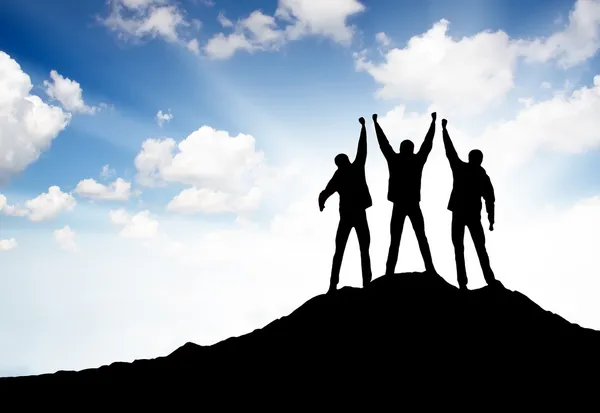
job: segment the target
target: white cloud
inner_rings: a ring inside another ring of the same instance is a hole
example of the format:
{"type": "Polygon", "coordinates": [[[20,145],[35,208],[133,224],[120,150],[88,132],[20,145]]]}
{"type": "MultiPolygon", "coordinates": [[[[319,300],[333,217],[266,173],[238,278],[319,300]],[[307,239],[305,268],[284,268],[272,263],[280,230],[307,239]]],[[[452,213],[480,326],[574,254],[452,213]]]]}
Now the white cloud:
{"type": "Polygon", "coordinates": [[[551,89],[552,86],[550,82],[545,81],[539,86],[543,89],[551,89]]]}
{"type": "Polygon", "coordinates": [[[156,120],[159,126],[162,127],[165,122],[168,122],[173,119],[173,116],[170,109],[167,112],[163,113],[162,110],[159,110],[156,115],[156,120]]]}
{"type": "Polygon", "coordinates": [[[0,193],[0,211],[8,216],[17,216],[22,217],[27,215],[28,213],[27,209],[21,207],[8,204],[6,196],[0,193]]]}
{"type": "Polygon", "coordinates": [[[25,203],[26,208],[29,210],[28,217],[30,221],[37,222],[55,218],[60,213],[64,211],[72,211],[76,205],[76,199],[70,194],[62,192],[59,186],[50,186],[47,193],[43,193],[35,198],[30,200],[25,203]]]}
{"type": "Polygon", "coordinates": [[[46,92],[49,97],[58,100],[65,110],[74,112],[92,114],[96,113],[99,109],[99,107],[91,107],[85,104],[82,95],[83,92],[79,82],[64,77],[54,70],[51,70],[50,75],[51,81],[45,80],[46,92]]]}
{"type": "Polygon", "coordinates": [[[389,45],[390,45],[391,41],[387,34],[383,32],[378,32],[376,35],[376,41],[381,45],[385,47],[389,45]]]}
{"type": "Polygon", "coordinates": [[[52,141],[70,122],[71,115],[64,112],[61,108],[44,103],[39,97],[31,94],[32,86],[30,77],[23,72],[19,64],[7,54],[0,50],[0,143],[0,182],[8,180],[11,176],[24,170],[39,158],[40,153],[48,150],[52,141]]]}
{"type": "Polygon", "coordinates": [[[231,20],[230,20],[226,17],[225,16],[223,12],[219,12],[218,16],[217,17],[218,22],[224,27],[233,27],[233,24],[231,20]]]}
{"type": "Polygon", "coordinates": [[[158,230],[158,221],[157,221],[150,217],[150,210],[145,210],[141,211],[134,215],[130,215],[123,209],[116,210],[110,210],[109,215],[111,220],[114,224],[122,227],[119,235],[124,238],[129,238],[146,240],[155,238],[159,235],[158,230]]]}
{"type": "Polygon", "coordinates": [[[78,183],[74,191],[77,194],[83,197],[100,200],[107,200],[124,201],[128,200],[131,195],[131,183],[121,178],[118,178],[113,182],[108,185],[104,185],[90,178],[91,179],[84,179],[78,183]]]}
{"type": "Polygon", "coordinates": [[[228,59],[241,49],[248,52],[278,50],[287,41],[298,40],[308,35],[314,35],[329,38],[338,43],[348,45],[353,38],[354,28],[347,25],[347,19],[365,9],[361,3],[355,0],[332,0],[325,2],[314,0],[280,0],[274,16],[267,15],[259,10],[255,10],[246,17],[234,23],[223,15],[219,13],[218,20],[224,28],[233,28],[233,32],[227,35],[220,33],[215,34],[207,43],[204,48],[205,55],[213,59],[228,59]],[[278,25],[277,18],[282,24],[278,25]]]}
{"type": "Polygon", "coordinates": [[[16,248],[17,248],[18,244],[15,238],[12,238],[8,239],[0,239],[0,252],[10,251],[16,248]]]}
{"type": "Polygon", "coordinates": [[[351,41],[354,33],[354,28],[346,23],[348,18],[365,10],[365,6],[360,2],[356,0],[332,0],[325,2],[317,0],[280,0],[275,16],[292,23],[286,27],[287,37],[291,40],[295,40],[309,34],[328,37],[339,43],[347,44],[351,41]]]}
{"type": "Polygon", "coordinates": [[[250,135],[242,134],[232,137],[225,131],[220,131],[208,126],[203,126],[177,144],[174,139],[148,139],[142,143],[142,149],[135,159],[135,165],[137,169],[137,181],[144,186],[151,186],[161,182],[174,182],[228,191],[245,190],[247,182],[253,179],[256,174],[260,172],[264,161],[264,156],[262,152],[255,149],[255,139],[250,135]]]}
{"type": "Polygon", "coordinates": [[[404,48],[393,48],[386,53],[384,63],[377,64],[367,60],[364,53],[355,54],[357,70],[368,72],[382,86],[377,92],[378,97],[386,99],[399,99],[434,102],[444,109],[445,113],[459,109],[468,112],[474,112],[500,100],[514,85],[514,70],[517,59],[517,50],[511,42],[507,34],[501,31],[479,33],[473,36],[455,40],[447,35],[449,21],[442,19],[424,34],[412,37],[404,48]]]}
{"type": "Polygon", "coordinates": [[[53,232],[54,237],[56,241],[59,245],[61,249],[71,252],[75,252],[80,251],[75,239],[76,233],[67,225],[62,228],[62,229],[58,229],[53,232]]]}
{"type": "Polygon", "coordinates": [[[116,173],[116,172],[113,168],[112,170],[108,164],[107,164],[105,165],[104,165],[101,171],[100,176],[103,178],[109,178],[115,175],[116,173]]]}
{"type": "Polygon", "coordinates": [[[197,39],[191,39],[187,44],[187,49],[190,51],[195,54],[199,54],[200,52],[200,48],[199,43],[197,39]]]}
{"type": "Polygon", "coordinates": [[[214,59],[225,59],[229,58],[239,50],[244,50],[250,52],[261,50],[277,50],[284,42],[284,33],[277,28],[277,24],[274,17],[263,14],[261,11],[254,11],[247,17],[239,21],[235,25],[235,31],[227,35],[220,33],[213,36],[204,47],[204,51],[209,58],[214,59]]]}
{"type": "Polygon", "coordinates": [[[529,39],[520,41],[521,53],[531,62],[546,62],[552,59],[556,59],[560,67],[567,69],[583,62],[596,54],[600,46],[600,0],[577,0],[569,15],[568,23],[563,29],[546,38],[529,39]]]}
{"type": "MultiPolygon", "coordinates": [[[[394,48],[386,52],[383,63],[375,63],[367,59],[366,51],[355,53],[356,70],[368,72],[381,87],[377,92],[377,97],[385,99],[400,99],[422,101],[435,104],[446,114],[474,114],[502,101],[506,94],[514,88],[514,76],[518,60],[524,57],[526,62],[545,61],[556,58],[562,67],[567,68],[578,64],[595,55],[600,45],[600,0],[578,0],[571,13],[569,23],[565,29],[555,33],[547,39],[512,39],[503,31],[485,31],[458,39],[454,39],[448,35],[449,22],[443,18],[437,22],[426,33],[411,37],[404,48],[394,48]]],[[[551,85],[545,81],[541,87],[546,88],[551,85]]]]}
{"type": "Polygon", "coordinates": [[[181,30],[191,25],[184,17],[184,13],[178,6],[173,4],[168,0],[109,0],[111,11],[109,16],[102,20],[105,25],[112,30],[118,33],[119,37],[124,37],[136,39],[153,38],[159,37],[171,43],[182,43],[187,44],[181,32],[181,30]]]}
{"type": "Polygon", "coordinates": [[[594,77],[592,86],[584,86],[568,94],[558,94],[547,100],[532,103],[521,109],[514,119],[488,126],[478,142],[488,151],[495,154],[489,159],[501,170],[521,166],[541,149],[545,149],[568,154],[578,154],[600,147],[600,135],[596,132],[600,127],[600,120],[597,115],[600,110],[600,74],[594,77]]]}
{"type": "Polygon", "coordinates": [[[248,193],[242,196],[235,196],[229,193],[218,191],[206,188],[196,188],[192,187],[182,191],[176,196],[172,200],[166,207],[169,211],[187,214],[193,214],[201,212],[206,213],[211,213],[232,212],[241,214],[252,211],[257,209],[260,203],[261,193],[260,189],[257,187],[252,188],[248,193]]]}

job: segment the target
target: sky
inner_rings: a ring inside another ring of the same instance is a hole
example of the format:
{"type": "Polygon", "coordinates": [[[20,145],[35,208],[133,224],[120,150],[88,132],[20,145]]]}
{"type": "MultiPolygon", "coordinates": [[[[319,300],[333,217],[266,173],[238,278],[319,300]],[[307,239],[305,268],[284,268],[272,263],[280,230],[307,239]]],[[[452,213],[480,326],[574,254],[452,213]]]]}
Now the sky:
{"type": "MultiPolygon", "coordinates": [[[[557,1],[443,0],[273,0],[241,2],[230,0],[91,0],[87,2],[24,0],[0,3],[0,337],[0,376],[24,375],[90,368],[111,363],[164,356],[189,341],[205,346],[255,330],[288,313],[328,288],[338,216],[338,195],[332,196],[321,213],[316,199],[335,171],[334,158],[338,153],[356,154],[361,115],[367,120],[368,148],[366,174],[374,205],[367,211],[372,240],[370,249],[374,278],[384,274],[392,204],[386,200],[388,170],[376,141],[371,115],[378,112],[379,122],[396,151],[404,138],[420,146],[435,110],[438,119],[433,148],[423,172],[421,207],[436,269],[450,284],[457,285],[447,205],[453,181],[442,143],[441,119],[448,119],[448,130],[462,160],[473,147],[484,151],[483,165],[494,184],[497,202],[494,232],[485,231],[491,266],[504,287],[523,293],[542,307],[584,327],[600,329],[600,283],[595,256],[600,240],[600,79],[600,0],[557,1]]],[[[411,225],[405,225],[396,272],[425,271],[411,225]]],[[[354,231],[346,248],[338,286],[362,286],[358,245],[354,231]]],[[[464,245],[470,289],[486,286],[468,231],[464,245]]]]}

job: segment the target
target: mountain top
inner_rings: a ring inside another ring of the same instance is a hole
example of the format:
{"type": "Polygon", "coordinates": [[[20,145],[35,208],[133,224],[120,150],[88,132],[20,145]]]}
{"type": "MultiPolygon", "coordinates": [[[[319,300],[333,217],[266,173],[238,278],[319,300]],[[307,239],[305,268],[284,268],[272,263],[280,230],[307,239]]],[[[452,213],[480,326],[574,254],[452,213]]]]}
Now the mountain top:
{"type": "Polygon", "coordinates": [[[51,374],[0,379],[0,389],[19,389],[29,392],[50,388],[72,394],[76,389],[93,397],[125,389],[159,389],[153,396],[167,396],[172,390],[187,387],[202,389],[203,397],[219,394],[225,389],[233,392],[279,388],[296,389],[321,388],[334,390],[353,385],[394,382],[408,384],[425,383],[450,388],[466,386],[490,386],[503,382],[506,373],[511,383],[518,381],[566,380],[566,373],[579,373],[599,366],[600,332],[582,327],[542,308],[521,293],[497,286],[462,292],[436,274],[414,272],[377,277],[367,288],[343,287],[334,293],[315,296],[291,313],[245,335],[230,338],[210,346],[202,346],[188,342],[167,356],[127,363],[117,362],[107,366],[79,371],[61,371],[51,374]]]}

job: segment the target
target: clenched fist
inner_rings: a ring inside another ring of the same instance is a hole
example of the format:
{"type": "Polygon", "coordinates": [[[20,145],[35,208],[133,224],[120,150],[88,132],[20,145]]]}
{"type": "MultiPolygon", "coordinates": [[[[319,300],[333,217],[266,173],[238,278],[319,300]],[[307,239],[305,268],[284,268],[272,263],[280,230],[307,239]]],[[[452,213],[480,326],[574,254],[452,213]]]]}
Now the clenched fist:
{"type": "Polygon", "coordinates": [[[445,128],[447,124],[447,120],[445,119],[443,119],[442,122],[442,127],[445,128]]]}
{"type": "Polygon", "coordinates": [[[365,119],[362,117],[359,118],[359,123],[362,125],[366,124],[365,123],[365,119]]]}
{"type": "Polygon", "coordinates": [[[372,117],[373,121],[376,122],[377,122],[378,115],[377,114],[373,114],[372,117]]]}
{"type": "Polygon", "coordinates": [[[437,116],[436,112],[432,112],[434,113],[431,113],[432,120],[434,121],[436,120],[436,116],[437,116]]]}

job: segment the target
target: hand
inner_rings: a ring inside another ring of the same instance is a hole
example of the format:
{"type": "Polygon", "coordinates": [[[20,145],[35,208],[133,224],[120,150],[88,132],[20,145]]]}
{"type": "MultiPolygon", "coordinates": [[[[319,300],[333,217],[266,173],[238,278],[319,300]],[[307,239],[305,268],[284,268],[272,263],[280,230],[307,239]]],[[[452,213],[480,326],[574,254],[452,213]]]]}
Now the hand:
{"type": "Polygon", "coordinates": [[[373,121],[376,122],[377,122],[378,115],[377,114],[373,114],[372,117],[373,121]]]}
{"type": "Polygon", "coordinates": [[[431,114],[432,119],[435,123],[436,119],[436,115],[437,116],[436,112],[434,112],[432,113],[431,114]]]}
{"type": "Polygon", "coordinates": [[[491,223],[490,222],[489,230],[492,231],[494,230],[493,225],[495,224],[491,223]]]}
{"type": "Polygon", "coordinates": [[[319,208],[321,212],[322,212],[325,206],[324,204],[320,203],[319,204],[319,208]]]}
{"type": "Polygon", "coordinates": [[[446,118],[445,120],[444,118],[442,121],[442,127],[445,128],[446,128],[447,122],[446,118]]]}
{"type": "Polygon", "coordinates": [[[359,122],[361,125],[365,125],[365,119],[362,117],[359,118],[359,122]]]}

